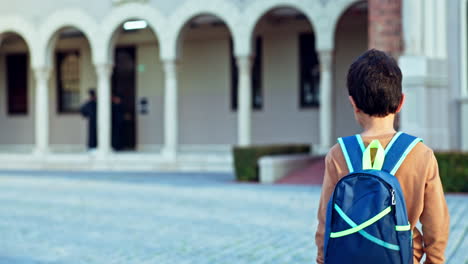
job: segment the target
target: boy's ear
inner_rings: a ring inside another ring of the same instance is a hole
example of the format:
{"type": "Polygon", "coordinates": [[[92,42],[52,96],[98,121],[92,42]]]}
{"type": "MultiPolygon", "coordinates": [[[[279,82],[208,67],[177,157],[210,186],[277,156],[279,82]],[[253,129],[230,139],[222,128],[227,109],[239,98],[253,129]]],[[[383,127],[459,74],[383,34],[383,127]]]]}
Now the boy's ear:
{"type": "Polygon", "coordinates": [[[405,100],[406,98],[404,93],[402,93],[402,98],[398,107],[396,113],[399,113],[401,110],[405,102],[405,100]]]}
{"type": "Polygon", "coordinates": [[[354,111],[355,112],[357,113],[361,111],[359,108],[358,109],[353,98],[351,97],[353,96],[349,96],[349,99],[354,111]]]}

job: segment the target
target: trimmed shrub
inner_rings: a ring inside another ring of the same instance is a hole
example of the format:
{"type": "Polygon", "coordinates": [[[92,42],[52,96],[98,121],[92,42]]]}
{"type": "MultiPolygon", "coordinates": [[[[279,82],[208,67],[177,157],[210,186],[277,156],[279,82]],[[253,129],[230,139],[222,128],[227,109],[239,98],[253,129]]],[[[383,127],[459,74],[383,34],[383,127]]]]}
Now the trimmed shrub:
{"type": "Polygon", "coordinates": [[[445,192],[468,192],[468,153],[464,153],[450,152],[445,153],[435,153],[438,162],[440,175],[445,192]]]}
{"type": "Polygon", "coordinates": [[[236,174],[236,178],[238,181],[242,181],[259,182],[259,174],[258,161],[261,157],[265,156],[280,155],[291,154],[310,153],[311,148],[310,145],[302,144],[298,144],[294,145],[263,145],[244,147],[234,147],[233,151],[235,172],[236,174]]]}

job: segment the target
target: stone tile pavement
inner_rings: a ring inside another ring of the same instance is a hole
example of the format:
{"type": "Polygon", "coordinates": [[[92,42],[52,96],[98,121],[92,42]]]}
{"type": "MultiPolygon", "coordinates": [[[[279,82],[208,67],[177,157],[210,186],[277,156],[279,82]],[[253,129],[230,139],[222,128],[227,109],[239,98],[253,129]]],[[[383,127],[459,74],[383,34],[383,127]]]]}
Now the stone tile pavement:
{"type": "MultiPolygon", "coordinates": [[[[273,264],[278,263],[314,263],[315,254],[314,235],[316,224],[315,215],[320,192],[320,186],[234,184],[231,174],[113,173],[0,172],[0,263],[19,264],[63,264],[84,263],[88,264],[135,263],[179,264],[190,263],[220,263],[224,264],[263,263],[273,264]]],[[[450,264],[468,263],[467,224],[468,196],[447,195],[452,215],[452,233],[447,255],[450,264]]]]}

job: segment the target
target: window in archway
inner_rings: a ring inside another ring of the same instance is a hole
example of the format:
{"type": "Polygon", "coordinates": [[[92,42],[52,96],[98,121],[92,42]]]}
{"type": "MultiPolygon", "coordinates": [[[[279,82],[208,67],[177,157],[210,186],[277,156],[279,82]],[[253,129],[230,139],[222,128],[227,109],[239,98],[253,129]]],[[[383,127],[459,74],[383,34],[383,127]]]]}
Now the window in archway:
{"type": "Polygon", "coordinates": [[[313,33],[303,33],[305,34],[300,34],[299,39],[300,51],[299,55],[300,65],[300,94],[299,92],[300,100],[300,108],[311,108],[319,106],[319,101],[320,95],[319,91],[320,77],[320,67],[317,54],[315,48],[315,39],[313,33]]]}
{"type": "Polygon", "coordinates": [[[57,65],[56,69],[58,96],[58,112],[63,113],[78,112],[80,105],[80,56],[79,51],[67,51],[65,52],[58,52],[56,57],[57,59],[57,65]]]}
{"type": "MultiPolygon", "coordinates": [[[[252,98],[252,108],[255,110],[261,110],[263,106],[263,102],[262,81],[262,37],[257,37],[255,45],[255,57],[253,61],[251,78],[252,98]]],[[[236,60],[233,53],[233,46],[231,41],[231,80],[231,110],[236,111],[238,107],[238,69],[237,65],[236,60]]]]}
{"type": "Polygon", "coordinates": [[[7,86],[8,114],[13,115],[23,114],[27,114],[28,110],[27,90],[28,70],[28,57],[26,53],[21,53],[17,54],[10,54],[6,56],[6,70],[7,86]]]}

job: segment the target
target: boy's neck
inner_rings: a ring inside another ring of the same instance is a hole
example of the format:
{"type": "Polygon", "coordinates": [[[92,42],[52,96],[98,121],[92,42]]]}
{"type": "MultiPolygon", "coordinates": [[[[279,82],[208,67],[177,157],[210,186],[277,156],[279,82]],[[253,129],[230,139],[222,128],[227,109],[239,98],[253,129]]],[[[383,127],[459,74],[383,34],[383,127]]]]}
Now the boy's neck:
{"type": "Polygon", "coordinates": [[[374,117],[364,114],[359,117],[359,122],[363,128],[362,136],[371,137],[392,134],[396,133],[394,128],[394,124],[395,114],[391,114],[384,117],[374,117]]]}

